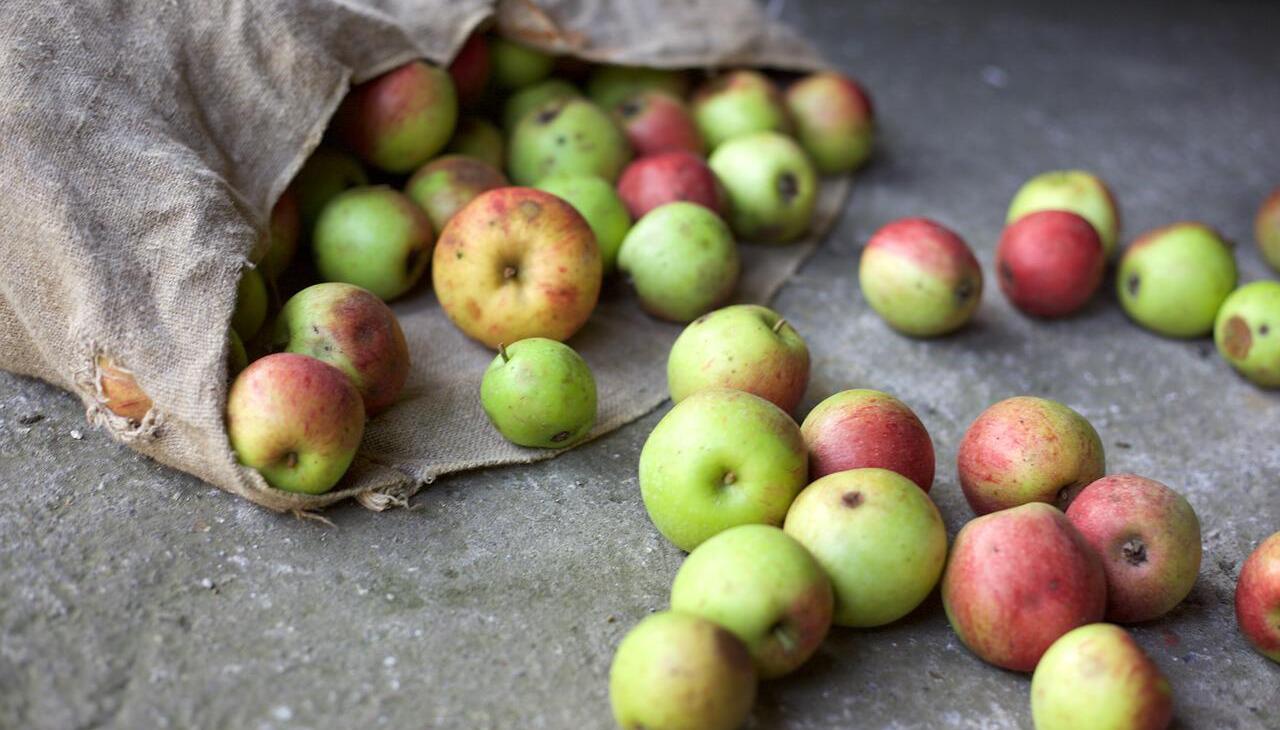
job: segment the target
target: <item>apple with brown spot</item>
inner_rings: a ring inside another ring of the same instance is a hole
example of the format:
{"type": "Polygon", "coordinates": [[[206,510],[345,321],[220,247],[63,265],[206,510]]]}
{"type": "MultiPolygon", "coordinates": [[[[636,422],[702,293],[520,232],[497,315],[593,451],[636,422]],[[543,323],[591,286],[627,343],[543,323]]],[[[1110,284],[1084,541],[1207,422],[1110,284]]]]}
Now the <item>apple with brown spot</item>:
{"type": "Polygon", "coordinates": [[[457,102],[452,78],[445,71],[421,61],[413,61],[353,88],[336,113],[334,123],[338,138],[365,162],[390,173],[406,173],[420,166],[443,148],[452,135],[457,118],[457,102]]]}
{"type": "Polygon", "coordinates": [[[935,454],[930,435],[921,421],[905,403],[886,393],[867,389],[852,389],[831,395],[812,409],[802,424],[801,432],[809,451],[810,477],[815,480],[832,473],[854,469],[873,467],[891,470],[909,479],[926,492],[930,491],[935,475],[935,454]]]}
{"type": "Polygon", "coordinates": [[[1243,564],[1237,584],[1235,598],[1235,607],[1238,624],[1241,631],[1258,652],[1273,661],[1280,662],[1280,531],[1263,541],[1243,564]]]}
{"type": "Polygon", "coordinates": [[[1089,221],[1077,214],[1060,210],[1046,210],[1024,215],[1006,228],[997,246],[996,259],[1000,287],[1011,303],[1027,314],[1046,318],[1066,316],[1079,310],[1091,299],[1102,281],[1106,260],[1105,251],[1097,230],[1089,221]]]}
{"type": "Polygon", "coordinates": [[[612,114],[628,138],[637,156],[645,156],[671,151],[683,151],[698,155],[705,155],[706,148],[688,107],[681,99],[659,90],[646,90],[628,97],[611,109],[612,114]]]}
{"type": "Polygon", "coordinates": [[[643,157],[632,162],[623,172],[618,182],[618,192],[633,217],[638,220],[648,212],[667,203],[681,201],[699,204],[720,215],[724,214],[725,194],[714,172],[702,159],[688,152],[672,151],[643,157]]]}
{"type": "Polygon", "coordinates": [[[445,155],[434,160],[420,168],[409,180],[405,189],[406,194],[426,212],[434,230],[441,231],[451,217],[482,192],[509,185],[506,177],[497,169],[477,158],[463,155],[445,155]]]}

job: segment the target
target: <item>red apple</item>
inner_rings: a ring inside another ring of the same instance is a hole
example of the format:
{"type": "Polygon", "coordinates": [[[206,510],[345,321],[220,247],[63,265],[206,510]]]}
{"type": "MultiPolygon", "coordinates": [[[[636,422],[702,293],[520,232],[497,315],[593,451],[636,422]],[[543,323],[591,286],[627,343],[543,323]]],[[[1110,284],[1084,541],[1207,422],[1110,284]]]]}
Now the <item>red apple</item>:
{"type": "Polygon", "coordinates": [[[835,472],[871,467],[888,469],[908,478],[927,493],[931,489],[935,471],[935,455],[930,435],[914,412],[897,398],[875,390],[855,389],[834,394],[815,406],[804,420],[801,432],[809,451],[811,481],[835,472]]]}
{"type": "Polygon", "coordinates": [[[724,210],[724,195],[716,176],[702,159],[688,152],[674,151],[643,157],[632,162],[623,172],[618,183],[618,192],[634,219],[638,220],[652,209],[671,202],[682,201],[696,203],[722,215],[724,210]]]}
{"type": "Polygon", "coordinates": [[[1106,577],[1099,557],[1061,511],[1049,505],[1033,503],[973,519],[957,534],[942,582],[942,597],[948,620],[963,643],[983,660],[1010,670],[1031,672],[1046,650],[1060,637],[1076,627],[1102,620],[1106,605],[1106,577]]]}
{"type": "Polygon", "coordinates": [[[464,44],[448,67],[448,71],[453,80],[459,103],[466,106],[473,104],[482,96],[488,83],[490,69],[488,48],[483,34],[475,31],[464,44]]]}
{"type": "Polygon", "coordinates": [[[1156,618],[1170,611],[1189,594],[1197,578],[1201,560],[1200,526],[1194,511],[1185,498],[1160,482],[1130,474],[1119,474],[1096,480],[1078,494],[1066,512],[1068,518],[1101,557],[1108,581],[1107,620],[1119,622],[1139,622],[1156,618]]]}
{"type": "Polygon", "coordinates": [[[1095,293],[1102,280],[1106,259],[1102,242],[1096,229],[1084,218],[1074,213],[1058,210],[1046,210],[1024,215],[1006,228],[997,246],[996,257],[999,282],[1002,290],[1011,303],[1027,314],[1043,317],[1061,317],[1080,310],[1095,293]]]}
{"type": "Polygon", "coordinates": [[[110,358],[100,354],[96,359],[96,363],[99,375],[98,380],[98,387],[102,404],[116,415],[136,423],[140,423],[152,407],[152,401],[137,383],[131,371],[117,364],[110,358]]]}
{"type": "Polygon", "coordinates": [[[338,138],[365,162],[390,173],[407,173],[423,164],[445,146],[452,135],[457,117],[457,103],[452,80],[443,70],[420,61],[413,61],[353,88],[338,110],[334,122],[338,138]]]}
{"type": "Polygon", "coordinates": [[[705,145],[688,108],[682,100],[663,91],[647,90],[628,97],[611,110],[613,115],[626,134],[637,156],[649,155],[670,151],[684,151],[699,155],[705,154],[705,145]]]}
{"type": "Polygon", "coordinates": [[[1237,584],[1235,599],[1236,616],[1240,630],[1258,651],[1273,661],[1280,662],[1280,531],[1263,541],[1244,563],[1237,584]]]}
{"type": "Polygon", "coordinates": [[[274,282],[291,263],[295,255],[301,231],[301,220],[298,201],[292,187],[288,187],[282,194],[273,208],[270,215],[267,238],[268,246],[260,264],[264,278],[274,282]]]}

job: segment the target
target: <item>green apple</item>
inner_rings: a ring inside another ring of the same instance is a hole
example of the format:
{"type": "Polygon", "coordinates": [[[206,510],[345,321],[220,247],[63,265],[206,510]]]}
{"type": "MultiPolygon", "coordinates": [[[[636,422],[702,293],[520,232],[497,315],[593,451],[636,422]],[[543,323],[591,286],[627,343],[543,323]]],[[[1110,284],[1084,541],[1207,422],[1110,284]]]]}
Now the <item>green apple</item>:
{"type": "Polygon", "coordinates": [[[642,498],[651,520],[663,535],[681,549],[692,550],[707,539],[731,527],[744,524],[781,525],[794,497],[806,483],[807,460],[799,428],[785,412],[760,397],[742,391],[718,388],[699,391],[674,406],[650,433],[639,458],[639,481],[642,498]]]}
{"type": "Polygon", "coordinates": [[[754,660],[760,678],[776,678],[795,670],[815,652],[830,628],[833,604],[832,586],[823,569],[802,545],[778,528],[766,525],[742,525],[723,531],[695,548],[681,567],[672,585],[671,610],[701,616],[731,631],[746,645],[754,660]]]}
{"type": "Polygon", "coordinates": [[[1170,684],[1158,668],[1125,630],[1112,624],[1093,623],[1069,631],[1051,645],[1037,664],[1031,683],[1031,708],[1035,730],[1164,730],[1172,720],[1172,696],[1170,684]]]}
{"type": "Polygon", "coordinates": [[[555,61],[552,56],[507,39],[491,35],[488,39],[490,67],[490,80],[499,88],[509,90],[520,89],[542,80],[552,73],[555,61]]]}
{"type": "Polygon", "coordinates": [[[1101,240],[1106,258],[1113,256],[1118,248],[1120,217],[1115,199],[1107,185],[1097,175],[1081,170],[1062,170],[1042,173],[1028,180],[1017,192],[1011,202],[1005,222],[1011,224],[1030,213],[1047,210],[1061,210],[1078,214],[1094,226],[1101,240]]]}
{"type": "Polygon", "coordinates": [[[597,403],[596,385],[590,369],[580,355],[567,345],[552,339],[533,337],[503,346],[484,373],[480,390],[481,403],[490,421],[505,438],[522,447],[561,448],[572,445],[588,434],[596,419],[597,403]]]}
{"type": "Polygon", "coordinates": [[[716,76],[697,90],[692,99],[691,109],[696,123],[709,149],[714,149],[723,143],[736,137],[762,131],[791,132],[792,124],[780,93],[772,81],[759,72],[751,70],[735,70],[716,76]]]}
{"type": "Polygon", "coordinates": [[[678,98],[683,98],[688,91],[688,76],[683,71],[667,69],[606,64],[594,67],[587,81],[586,88],[589,98],[603,108],[612,108],[627,98],[643,91],[657,90],[678,98]]]}
{"type": "Polygon", "coordinates": [[[268,293],[264,278],[258,269],[247,269],[243,272],[237,288],[237,299],[231,322],[232,328],[245,340],[251,340],[259,331],[266,320],[268,307],[268,293]]]}
{"type": "Polygon", "coordinates": [[[450,142],[444,151],[448,154],[462,155],[478,159],[501,171],[505,165],[505,142],[501,131],[493,123],[478,117],[466,117],[460,121],[450,142]]]}
{"type": "Polygon", "coordinates": [[[946,529],[939,512],[925,492],[912,481],[895,472],[878,468],[862,468],[830,474],[812,483],[797,496],[786,517],[784,530],[808,549],[830,576],[835,592],[834,623],[844,626],[871,627],[887,624],[909,614],[928,596],[942,575],[947,553],[946,529]]]}
{"type": "Polygon", "coordinates": [[[445,70],[421,61],[412,61],[352,88],[334,116],[333,127],[338,139],[367,164],[389,173],[407,173],[422,165],[441,150],[451,137],[457,120],[457,100],[452,77],[445,70]]]}
{"type": "Polygon", "coordinates": [[[798,139],[817,167],[824,175],[850,172],[862,165],[871,153],[874,133],[874,117],[871,100],[856,81],[834,72],[820,72],[808,76],[792,84],[786,91],[785,104],[796,126],[798,139]]]}
{"type": "Polygon", "coordinates": [[[1119,299],[1127,314],[1141,325],[1163,335],[1186,338],[1202,336],[1212,331],[1215,317],[1222,303],[1236,286],[1237,269],[1231,248],[1214,230],[1200,223],[1184,222],[1153,230],[1138,238],[1125,252],[1119,264],[1116,282],[1119,299]]]}
{"type": "Polygon", "coordinates": [[[940,336],[957,330],[969,321],[980,304],[983,285],[982,270],[972,251],[962,238],[942,225],[924,218],[908,218],[891,222],[877,231],[867,243],[861,256],[858,275],[861,291],[870,306],[893,328],[907,335],[918,337],[940,336]]]}
{"type": "Polygon", "coordinates": [[[458,211],[483,192],[508,185],[506,178],[499,170],[476,158],[460,155],[446,155],[437,158],[420,168],[406,183],[405,193],[426,212],[434,231],[443,231],[445,225],[458,211]]]}
{"type": "Polygon", "coordinates": [[[755,699],[757,679],[748,650],[729,631],[703,618],[674,612],[662,612],[647,617],[632,629],[617,648],[610,671],[609,692],[615,722],[625,730],[735,730],[746,721],[755,699]]]}
{"type": "Polygon", "coordinates": [[[581,98],[581,93],[574,85],[562,79],[550,78],[519,90],[506,100],[503,110],[503,127],[510,132],[515,130],[519,123],[527,114],[551,101],[581,98]]]}
{"type": "Polygon", "coordinates": [[[707,162],[724,187],[730,202],[729,221],[735,233],[748,240],[772,243],[783,243],[796,239],[808,230],[817,197],[818,179],[812,163],[794,140],[776,132],[757,132],[736,137],[717,148],[707,162]]]}
{"type": "Polygon", "coordinates": [[[353,188],[334,198],[325,208],[316,224],[312,249],[318,273],[323,280],[350,283],[368,290],[385,300],[394,299],[412,288],[421,277],[431,258],[434,233],[426,213],[408,197],[387,186],[353,188]]]}
{"type": "Polygon", "coordinates": [[[746,391],[767,399],[788,413],[793,412],[803,395],[809,378],[810,356],[805,342],[791,325],[776,312],[764,306],[745,304],[728,306],[699,317],[687,326],[672,346],[667,363],[667,378],[672,401],[677,403],[697,391],[713,387],[727,387],[746,391]]]}
{"type": "Polygon", "coordinates": [[[300,169],[291,184],[297,198],[303,237],[309,239],[324,207],[337,195],[349,189],[369,185],[367,174],[357,159],[348,153],[334,148],[320,147],[315,150],[300,169]]]}
{"type": "Polygon", "coordinates": [[[249,363],[247,352],[242,340],[234,329],[228,329],[228,373],[231,378],[235,377],[247,367],[249,363]]]}
{"type": "Polygon", "coordinates": [[[1257,281],[1242,286],[1228,297],[1217,314],[1214,330],[1214,335],[1218,351],[1235,369],[1255,384],[1269,388],[1280,388],[1280,281],[1257,281]]]}
{"type": "Polygon", "coordinates": [[[588,223],[594,233],[600,249],[604,275],[609,275],[616,269],[618,256],[623,241],[631,227],[631,216],[612,185],[602,178],[592,175],[557,175],[543,179],[537,184],[537,188],[562,198],[576,209],[588,223]]]}
{"type": "Polygon", "coordinates": [[[614,183],[631,156],[630,146],[622,132],[608,114],[587,100],[579,98],[568,98],[549,101],[524,116],[516,126],[510,141],[508,167],[512,180],[521,185],[532,185],[553,174],[594,174],[614,183]]]}
{"type": "Polygon", "coordinates": [[[737,247],[730,230],[715,213],[696,203],[679,201],[665,204],[649,212],[632,227],[624,239],[618,254],[618,268],[630,278],[644,309],[655,316],[677,322],[688,322],[720,305],[731,296],[739,275],[740,263],[737,247]]]}

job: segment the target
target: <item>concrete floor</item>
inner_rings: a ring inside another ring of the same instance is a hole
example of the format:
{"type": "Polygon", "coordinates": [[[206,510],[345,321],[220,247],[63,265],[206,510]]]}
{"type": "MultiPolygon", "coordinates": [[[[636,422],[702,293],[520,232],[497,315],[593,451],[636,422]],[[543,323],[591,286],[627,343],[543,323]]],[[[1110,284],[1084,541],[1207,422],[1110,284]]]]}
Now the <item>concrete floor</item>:
{"type": "MultiPolygon", "coordinates": [[[[608,727],[606,674],[613,648],[632,624],[663,605],[682,554],[655,534],[641,506],[635,476],[637,454],[660,412],[549,463],[445,478],[415,499],[415,509],[376,514],[348,505],[327,512],[336,528],[271,514],[140,457],[86,426],[76,401],[44,384],[0,373],[0,728],[92,728],[608,727]]],[[[882,146],[830,240],[775,303],[810,341],[815,371],[806,406],[841,388],[870,385],[893,392],[915,407],[935,438],[940,468],[933,493],[953,534],[971,515],[954,480],[954,450],[965,425],[987,405],[1010,394],[1037,393],[1066,401],[1090,418],[1104,438],[1110,470],[1146,474],[1184,491],[1201,516],[1205,551],[1201,580],[1173,615],[1133,631],[1174,684],[1178,728],[1280,728],[1280,667],[1251,652],[1236,632],[1231,602],[1237,568],[1254,544],[1280,527],[1280,394],[1259,391],[1235,376],[1206,341],[1164,340],[1129,325],[1109,292],[1074,320],[1048,323],[1025,320],[990,286],[975,326],[941,342],[912,341],[892,334],[862,303],[854,277],[859,246],[878,225],[903,215],[929,215],[957,229],[976,248],[988,271],[1007,201],[1021,180],[1042,169],[1081,165],[1111,180],[1125,211],[1127,236],[1180,218],[1202,219],[1236,240],[1244,280],[1268,276],[1251,244],[1251,215],[1269,187],[1280,183],[1280,93],[1276,93],[1280,6],[1237,2],[1144,10],[1126,3],[1066,4],[1041,17],[1015,3],[865,2],[823,6],[791,0],[782,12],[871,88],[883,121],[882,146]]],[[[794,677],[763,685],[753,728],[1029,728],[1027,678],[985,666],[957,643],[935,598],[903,622],[877,631],[836,630],[816,658],[794,677]]]]}

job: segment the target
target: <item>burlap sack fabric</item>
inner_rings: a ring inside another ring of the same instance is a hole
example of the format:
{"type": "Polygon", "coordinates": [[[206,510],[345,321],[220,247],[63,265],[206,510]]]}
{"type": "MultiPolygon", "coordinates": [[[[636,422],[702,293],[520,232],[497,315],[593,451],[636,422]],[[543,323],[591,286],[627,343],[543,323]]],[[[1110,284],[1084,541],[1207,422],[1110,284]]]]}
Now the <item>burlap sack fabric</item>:
{"type": "MultiPolygon", "coordinates": [[[[553,0],[502,2],[475,0],[223,0],[212,2],[133,0],[7,0],[0,9],[0,365],[74,391],[86,404],[89,418],[151,457],[274,510],[311,510],[353,496],[375,510],[400,502],[438,475],[479,466],[532,461],[552,455],[507,444],[488,424],[478,403],[478,381],[492,354],[451,327],[426,285],[394,305],[411,348],[413,371],[400,402],[369,422],[361,453],[339,488],[323,496],[295,495],[270,488],[256,472],[238,466],[224,432],[226,334],[240,274],[262,238],[268,211],[316,144],[348,87],[419,56],[446,64],[475,27],[493,18],[501,32],[536,46],[593,60],[679,67],[750,65],[803,69],[821,65],[808,45],[768,19],[752,0],[553,0]],[[135,425],[102,408],[94,357],[106,354],[129,369],[154,402],[151,414],[135,425]]],[[[597,436],[646,413],[666,398],[664,357],[680,328],[643,315],[624,287],[612,285],[587,327],[572,340],[596,374],[600,400],[597,436]]],[[[746,246],[739,299],[765,302],[796,268],[840,211],[848,181],[825,183],[811,239],[785,247],[746,246]]]]}

